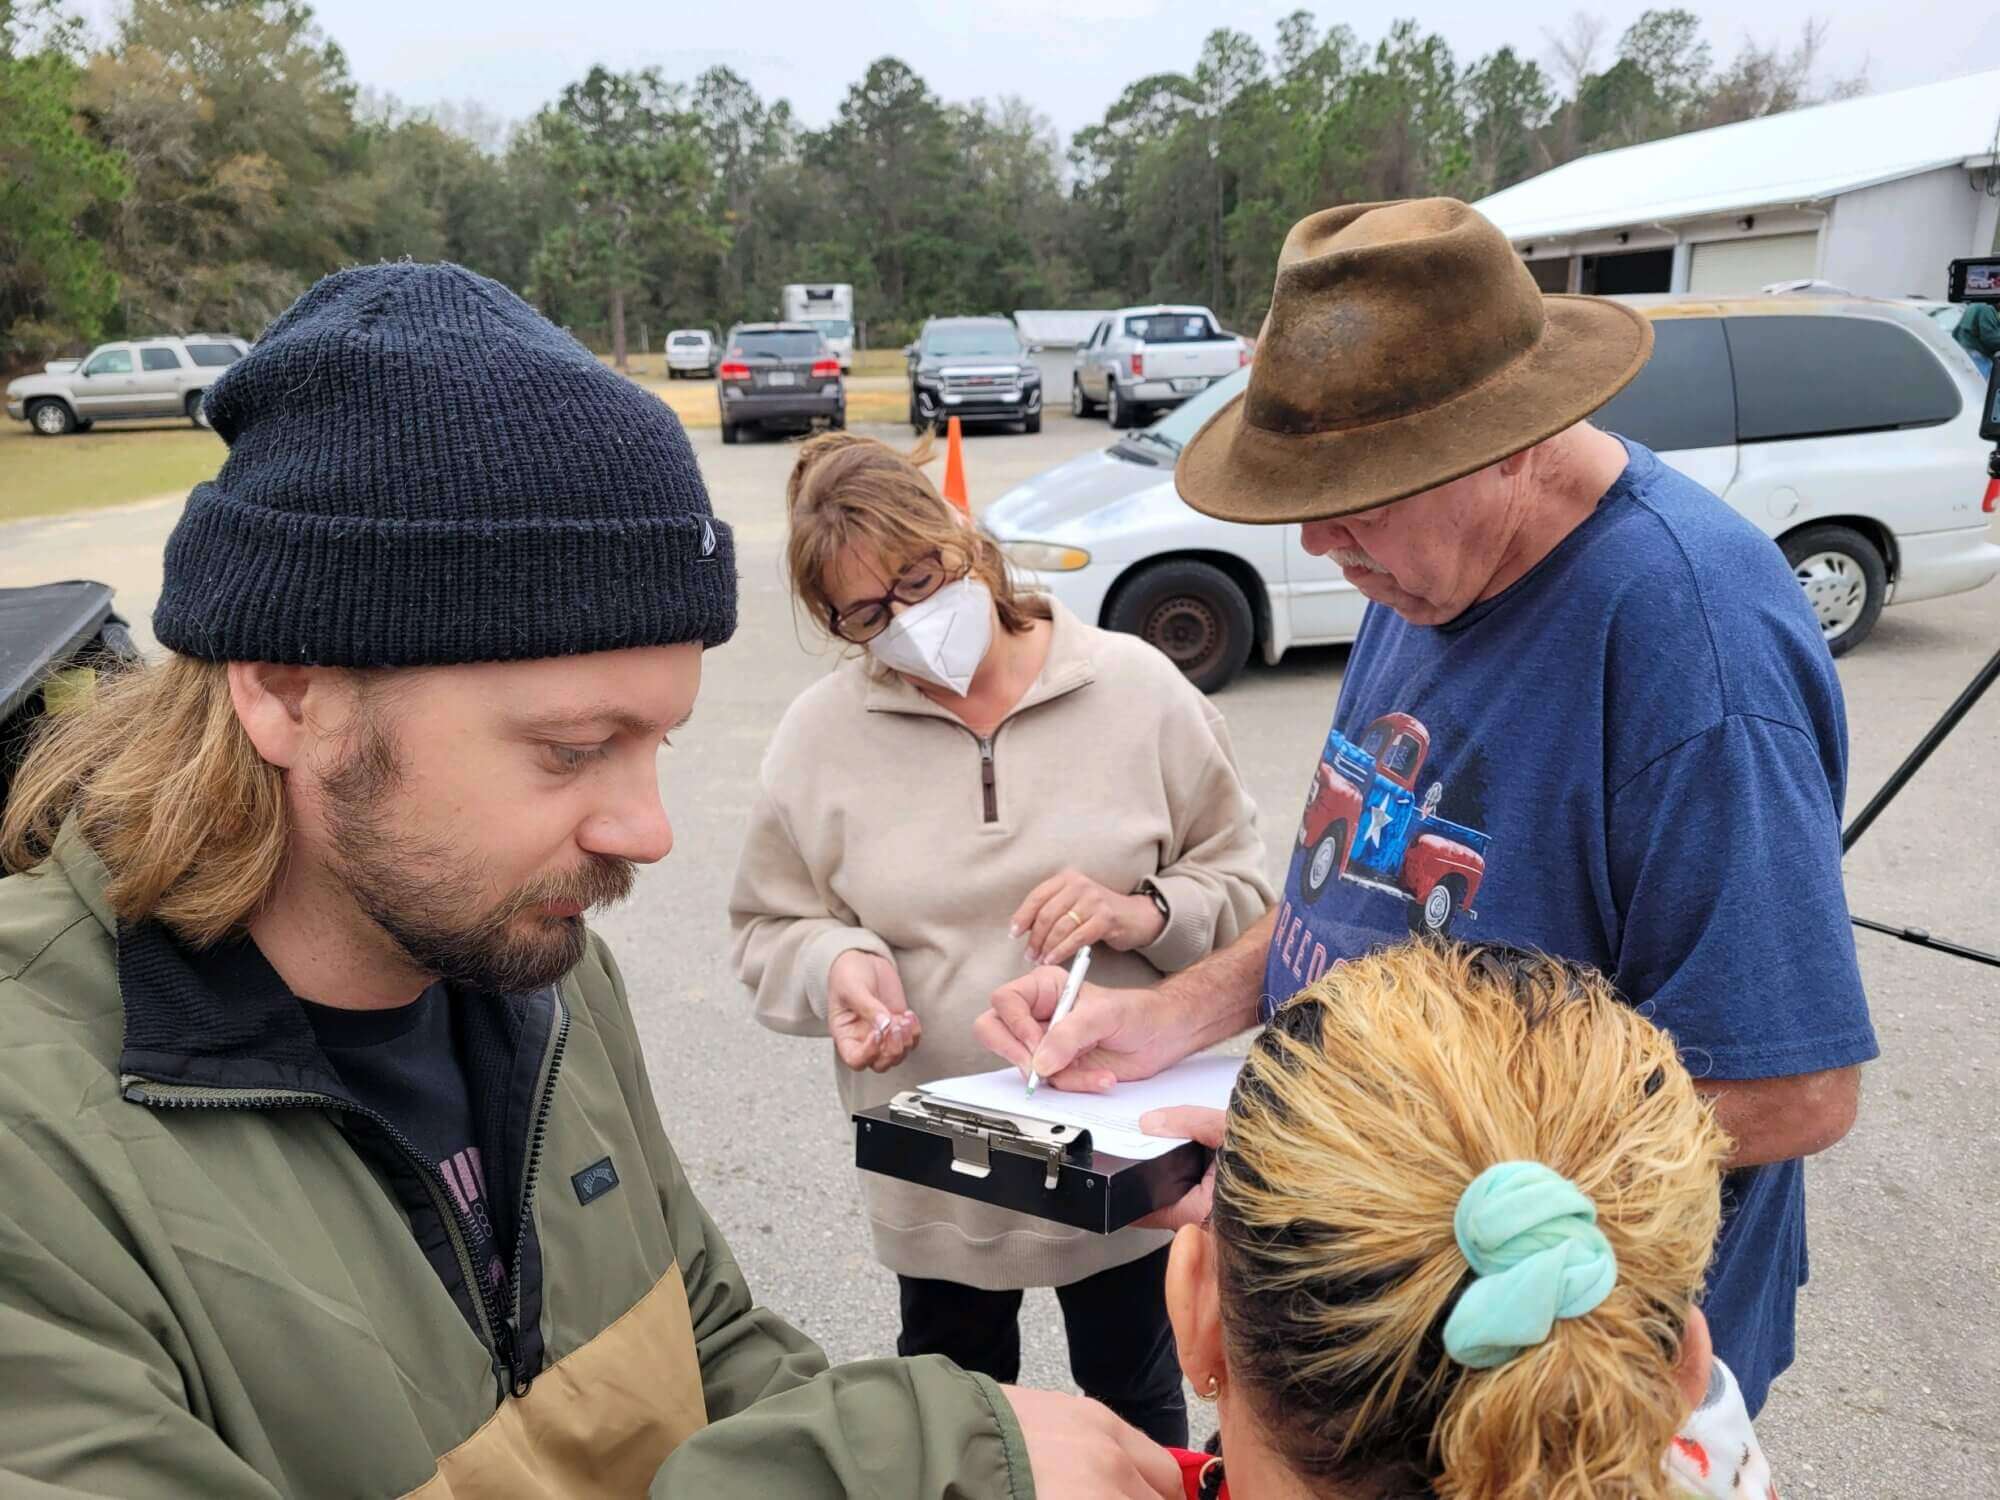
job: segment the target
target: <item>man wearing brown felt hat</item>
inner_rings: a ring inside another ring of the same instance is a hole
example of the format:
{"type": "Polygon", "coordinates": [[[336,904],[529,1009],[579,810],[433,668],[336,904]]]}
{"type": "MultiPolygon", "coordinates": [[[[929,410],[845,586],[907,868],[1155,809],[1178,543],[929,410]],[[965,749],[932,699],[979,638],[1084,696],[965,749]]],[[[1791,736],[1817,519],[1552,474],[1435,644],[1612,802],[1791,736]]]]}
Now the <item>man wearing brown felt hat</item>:
{"type": "MultiPolygon", "coordinates": [[[[979,1032],[990,1047],[1061,1087],[1091,1089],[1150,1074],[1257,1021],[1341,960],[1414,934],[1505,942],[1591,963],[1675,1035],[1736,1144],[1704,1311],[1754,1413],[1793,1356],[1794,1299],[1806,1271],[1802,1159],[1843,1137],[1857,1112],[1860,1064],[1877,1055],[1840,880],[1840,826],[1847,744],[1841,689],[1813,616],[1776,546],[1707,490],[1587,419],[1638,373],[1652,348],[1650,321],[1614,301],[1542,294],[1502,233],[1465,203],[1434,199],[1331,208],[1296,224],[1281,251],[1271,310],[1244,396],[1216,413],[1182,451],[1175,481],[1190,506],[1230,522],[1299,524],[1305,550],[1334,559],[1371,604],[1347,665],[1278,908],[1231,947],[1149,991],[1085,988],[1062,1025],[1048,1024],[1065,976],[1042,968],[996,993],[979,1032]]],[[[1172,1133],[1219,1137],[1220,1117],[1173,1110],[1172,1133]]],[[[1197,1222],[1207,1211],[1201,1187],[1161,1222],[1197,1222]]]]}

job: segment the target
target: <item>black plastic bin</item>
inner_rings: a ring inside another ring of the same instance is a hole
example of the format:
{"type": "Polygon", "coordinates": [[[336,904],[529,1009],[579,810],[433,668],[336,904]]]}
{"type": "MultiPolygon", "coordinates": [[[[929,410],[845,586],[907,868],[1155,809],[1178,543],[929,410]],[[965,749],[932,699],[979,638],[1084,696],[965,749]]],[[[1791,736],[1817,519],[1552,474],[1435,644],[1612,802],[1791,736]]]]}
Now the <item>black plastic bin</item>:
{"type": "Polygon", "coordinates": [[[22,588],[0,588],[0,808],[4,808],[14,774],[36,720],[45,712],[44,685],[52,674],[71,667],[108,666],[136,659],[137,654],[124,621],[112,609],[113,589],[97,582],[77,580],[22,588]]]}

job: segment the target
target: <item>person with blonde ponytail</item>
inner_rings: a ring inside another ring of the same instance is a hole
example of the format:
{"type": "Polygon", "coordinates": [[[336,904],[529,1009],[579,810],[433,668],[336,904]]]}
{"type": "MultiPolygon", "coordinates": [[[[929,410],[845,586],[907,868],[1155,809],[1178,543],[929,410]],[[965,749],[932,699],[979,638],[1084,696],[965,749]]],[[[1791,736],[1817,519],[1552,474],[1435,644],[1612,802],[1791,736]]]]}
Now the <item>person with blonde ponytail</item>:
{"type": "MultiPolygon", "coordinates": [[[[932,1079],[984,1069],[987,1059],[971,1028],[992,989],[1040,962],[1062,965],[1088,946],[1091,976],[1141,986],[1195,963],[1254,924],[1271,899],[1253,805],[1239,778],[1222,715],[1150,644],[1099,629],[1017,586],[995,541],[938,495],[920,462],[874,440],[835,432],[802,446],[788,486],[788,569],[799,610],[843,658],[788,708],[765,757],[731,901],[736,963],[762,1024],[781,1033],[825,1039],[841,1107],[827,1122],[846,1134],[847,1115],[932,1079]]],[[[1065,1317],[1072,1373],[1082,1390],[1161,1443],[1186,1441],[1186,1408],[1162,1296],[1168,1236],[1148,1229],[1097,1236],[875,1175],[862,1181],[877,1260],[898,1277],[902,1355],[936,1354],[1004,1382],[1019,1372],[1022,1290],[1054,1286],[1065,1317]]]]}
{"type": "Polygon", "coordinates": [[[1663,1031],[1625,1005],[1594,970],[1534,953],[1423,940],[1342,963],[1283,1007],[1254,1044],[1230,1102],[1217,1153],[1209,1220],[1177,1232],[1167,1291],[1183,1367],[1196,1392],[1218,1406],[1221,1455],[1183,1455],[1189,1497],[1243,1500],[1663,1500],[1686,1495],[1775,1500],[1736,1382],[1714,1354],[1698,1298],[1715,1237],[1727,1138],[1663,1031]]]}

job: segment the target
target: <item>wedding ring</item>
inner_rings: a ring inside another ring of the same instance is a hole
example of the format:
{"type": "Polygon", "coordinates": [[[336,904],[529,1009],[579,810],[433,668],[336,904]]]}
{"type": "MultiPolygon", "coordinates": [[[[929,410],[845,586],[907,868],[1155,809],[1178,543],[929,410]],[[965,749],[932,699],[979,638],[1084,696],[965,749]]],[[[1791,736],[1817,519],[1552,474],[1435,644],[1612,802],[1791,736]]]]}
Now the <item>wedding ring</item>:
{"type": "Polygon", "coordinates": [[[1072,909],[1065,913],[1068,920],[1077,925],[1081,926],[1081,919],[1075,911],[1072,909]]]}

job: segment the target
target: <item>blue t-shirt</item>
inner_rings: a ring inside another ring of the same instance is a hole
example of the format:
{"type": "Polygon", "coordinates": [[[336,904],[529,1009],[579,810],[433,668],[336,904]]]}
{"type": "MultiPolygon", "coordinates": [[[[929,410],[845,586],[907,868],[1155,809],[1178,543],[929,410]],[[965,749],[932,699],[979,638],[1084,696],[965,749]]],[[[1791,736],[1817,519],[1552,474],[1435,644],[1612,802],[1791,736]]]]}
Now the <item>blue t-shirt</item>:
{"type": "MultiPolygon", "coordinates": [[[[1839,820],[1845,783],[1846,727],[1839,683],[1811,612],[1777,547],[1706,490],[1630,442],[1628,466],[1591,515],[1525,578],[1442,627],[1412,626],[1381,606],[1370,607],[1354,649],[1301,826],[1266,967],[1265,1015],[1338,961],[1423,930],[1538,949],[1594,965],[1669,1032],[1695,1076],[1747,1081],[1845,1067],[1877,1055],[1842,888],[1839,820]]],[[[1796,1161],[1730,1173],[1706,1306],[1718,1353],[1738,1376],[1753,1413],[1794,1355],[1794,1296],[1807,1271],[1802,1163],[1796,1161]]]]}

